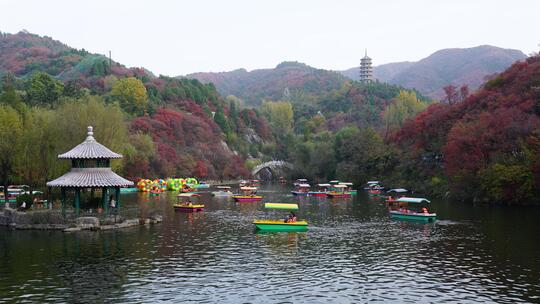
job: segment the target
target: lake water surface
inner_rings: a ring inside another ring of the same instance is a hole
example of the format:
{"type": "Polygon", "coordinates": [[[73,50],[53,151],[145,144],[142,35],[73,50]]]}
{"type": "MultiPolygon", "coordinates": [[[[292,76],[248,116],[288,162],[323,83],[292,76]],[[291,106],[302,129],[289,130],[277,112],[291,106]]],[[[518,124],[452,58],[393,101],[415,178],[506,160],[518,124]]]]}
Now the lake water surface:
{"type": "Polygon", "coordinates": [[[82,302],[147,303],[156,301],[206,303],[341,303],[375,301],[394,303],[414,303],[445,302],[464,303],[495,302],[499,303],[540,302],[540,207],[493,207],[445,202],[433,202],[439,217],[438,222],[427,224],[390,220],[384,203],[359,193],[355,199],[329,200],[322,198],[300,198],[289,196],[290,188],[274,184],[262,186],[261,192],[265,197],[264,202],[299,202],[299,217],[307,219],[310,224],[309,232],[260,234],[253,231],[252,219],[273,216],[284,218],[286,211],[264,211],[263,203],[236,203],[231,200],[211,198],[209,194],[202,194],[207,210],[196,214],[175,213],[173,209],[174,192],[155,199],[143,194],[124,194],[126,203],[161,210],[165,214],[163,223],[147,227],[139,227],[116,231],[65,233],[61,232],[0,230],[0,303],[13,302],[82,302]]]}

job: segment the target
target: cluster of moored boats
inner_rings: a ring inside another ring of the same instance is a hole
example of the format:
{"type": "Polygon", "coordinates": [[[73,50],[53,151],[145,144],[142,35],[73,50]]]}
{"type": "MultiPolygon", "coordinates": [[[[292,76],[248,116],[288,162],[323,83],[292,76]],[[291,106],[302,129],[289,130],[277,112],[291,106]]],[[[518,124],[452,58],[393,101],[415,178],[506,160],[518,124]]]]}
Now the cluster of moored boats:
{"type": "MultiPolygon", "coordinates": [[[[411,197],[407,197],[408,191],[402,188],[391,189],[387,191],[378,181],[370,181],[364,188],[370,196],[378,196],[383,198],[388,207],[391,218],[403,220],[417,220],[431,222],[436,221],[436,214],[428,211],[430,201],[424,198],[411,197]]],[[[298,204],[282,203],[265,203],[265,209],[283,210],[291,212],[286,219],[270,219],[254,220],[254,224],[257,230],[268,231],[306,231],[308,227],[307,221],[297,219],[295,213],[298,209],[298,204]]],[[[356,190],[352,189],[353,183],[348,182],[332,181],[322,184],[318,184],[316,189],[312,190],[306,179],[298,179],[293,184],[296,188],[291,192],[295,196],[306,196],[336,198],[347,198],[356,194],[356,190]]],[[[255,180],[250,181],[242,181],[239,188],[241,192],[234,194],[229,186],[217,186],[215,191],[211,192],[213,196],[220,197],[231,197],[237,202],[257,202],[262,201],[263,196],[256,193],[261,182],[255,180]]],[[[178,201],[174,206],[174,210],[185,212],[199,212],[204,210],[204,204],[199,202],[200,195],[196,193],[180,193],[178,196],[178,201]]]]}
{"type": "Polygon", "coordinates": [[[296,196],[310,196],[317,197],[340,198],[347,198],[357,194],[356,190],[352,188],[354,183],[348,182],[342,182],[335,180],[325,183],[317,184],[315,190],[311,190],[311,186],[306,179],[298,179],[292,184],[295,186],[295,190],[291,191],[292,194],[296,196]]]}

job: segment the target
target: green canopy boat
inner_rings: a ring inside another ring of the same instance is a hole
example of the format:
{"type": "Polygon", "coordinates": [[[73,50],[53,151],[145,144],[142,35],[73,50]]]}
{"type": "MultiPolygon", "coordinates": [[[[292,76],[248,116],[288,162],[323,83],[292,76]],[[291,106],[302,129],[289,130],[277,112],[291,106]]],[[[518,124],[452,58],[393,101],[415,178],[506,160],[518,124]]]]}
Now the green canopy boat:
{"type": "Polygon", "coordinates": [[[266,231],[284,232],[289,231],[308,231],[308,225],[307,221],[297,221],[296,217],[292,211],[294,210],[298,210],[298,204],[272,203],[266,203],[265,206],[266,209],[288,210],[292,212],[288,219],[284,220],[254,220],[253,224],[254,224],[257,230],[266,231]]]}
{"type": "Polygon", "coordinates": [[[405,220],[419,221],[428,222],[434,222],[437,218],[436,213],[429,212],[428,208],[430,201],[424,198],[402,197],[394,201],[396,203],[389,204],[389,212],[392,219],[405,220]]]}

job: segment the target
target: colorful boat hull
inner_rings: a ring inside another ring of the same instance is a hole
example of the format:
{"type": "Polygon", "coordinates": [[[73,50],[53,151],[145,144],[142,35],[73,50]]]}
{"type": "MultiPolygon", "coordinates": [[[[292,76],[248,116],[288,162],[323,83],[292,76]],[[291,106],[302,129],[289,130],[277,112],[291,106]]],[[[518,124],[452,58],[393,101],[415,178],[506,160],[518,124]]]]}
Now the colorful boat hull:
{"type": "Polygon", "coordinates": [[[327,195],[329,198],[349,198],[353,196],[349,193],[334,193],[331,192],[327,193],[327,195]]]}
{"type": "Polygon", "coordinates": [[[229,197],[233,196],[233,193],[231,192],[215,191],[213,193],[212,191],[212,196],[219,197],[229,197]]]}
{"type": "Polygon", "coordinates": [[[264,198],[261,196],[233,196],[233,199],[237,202],[257,202],[262,200],[264,198]]]}
{"type": "Polygon", "coordinates": [[[295,196],[308,196],[308,192],[295,191],[291,191],[291,193],[295,196]]]}
{"type": "Polygon", "coordinates": [[[178,204],[173,206],[175,210],[175,211],[186,212],[190,213],[193,212],[199,212],[204,210],[204,205],[186,205],[178,204]]]}
{"type": "Polygon", "coordinates": [[[329,192],[315,191],[312,191],[308,192],[309,197],[310,196],[317,197],[327,197],[327,193],[329,192]]]}
{"type": "Polygon", "coordinates": [[[390,211],[390,215],[392,219],[404,220],[417,221],[428,222],[432,222],[436,221],[436,213],[403,213],[399,211],[390,211]]]}
{"type": "Polygon", "coordinates": [[[368,193],[369,195],[376,196],[381,195],[382,191],[380,190],[369,190],[368,193]]]}
{"type": "Polygon", "coordinates": [[[307,221],[299,221],[292,223],[286,223],[282,220],[255,220],[253,223],[257,230],[264,231],[286,232],[289,231],[308,231],[308,225],[307,221]]]}

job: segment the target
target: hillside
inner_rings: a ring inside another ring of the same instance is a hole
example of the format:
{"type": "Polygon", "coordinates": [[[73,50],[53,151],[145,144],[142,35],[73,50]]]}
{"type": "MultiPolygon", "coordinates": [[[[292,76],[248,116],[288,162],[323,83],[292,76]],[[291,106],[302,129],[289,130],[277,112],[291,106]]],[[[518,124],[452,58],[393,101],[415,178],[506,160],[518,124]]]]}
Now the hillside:
{"type": "MultiPolygon", "coordinates": [[[[157,77],[143,68],[128,68],[99,54],[92,54],[84,50],[77,50],[49,37],[44,37],[26,32],[20,32],[16,34],[0,33],[0,106],[8,105],[20,110],[27,106],[36,119],[52,110],[49,118],[76,104],[80,104],[81,109],[92,106],[97,108],[104,107],[122,117],[119,127],[129,133],[118,141],[126,144],[122,146],[127,156],[120,167],[127,176],[133,178],[140,177],[195,176],[201,178],[230,178],[248,175],[244,164],[251,138],[259,140],[271,140],[266,121],[251,109],[231,109],[231,103],[222,99],[212,84],[204,84],[194,79],[176,79],[163,76],[157,77]],[[233,126],[230,111],[245,118],[240,121],[235,117],[233,126]]],[[[78,118],[89,123],[100,120],[97,113],[83,114],[78,109],[71,118],[78,118]]],[[[65,149],[65,145],[46,144],[51,150],[43,155],[54,157],[65,149]]],[[[66,138],[75,145],[81,138],[66,138]]],[[[99,125],[98,130],[107,126],[99,125]]]]}
{"type": "MultiPolygon", "coordinates": [[[[380,81],[398,85],[408,88],[414,88],[424,94],[433,98],[442,98],[443,94],[442,88],[447,85],[452,84],[456,86],[468,85],[471,90],[478,88],[485,80],[487,76],[503,71],[516,61],[527,57],[520,50],[505,49],[486,45],[476,47],[460,49],[456,48],[440,50],[417,62],[404,62],[381,65],[374,68],[374,75],[380,81]]],[[[358,76],[358,68],[344,71],[341,73],[355,80],[358,76]]]]}
{"type": "Polygon", "coordinates": [[[339,89],[346,81],[345,77],[335,72],[314,68],[304,64],[296,62],[284,62],[271,69],[260,69],[247,72],[245,69],[240,69],[229,72],[211,73],[198,73],[186,75],[185,78],[193,78],[205,83],[212,82],[223,96],[234,95],[245,101],[245,105],[254,106],[261,105],[262,100],[266,98],[274,100],[314,100],[332,90],[339,89]]]}
{"type": "Polygon", "coordinates": [[[540,56],[535,56],[514,64],[508,69],[486,83],[474,94],[463,101],[452,105],[444,104],[433,104],[413,120],[409,120],[395,136],[395,142],[405,151],[401,158],[404,165],[395,172],[406,171],[422,180],[435,182],[437,188],[445,188],[440,182],[440,177],[444,175],[449,184],[449,189],[455,197],[469,200],[487,198],[493,201],[514,202],[537,200],[540,193],[540,101],[540,56]]]}

